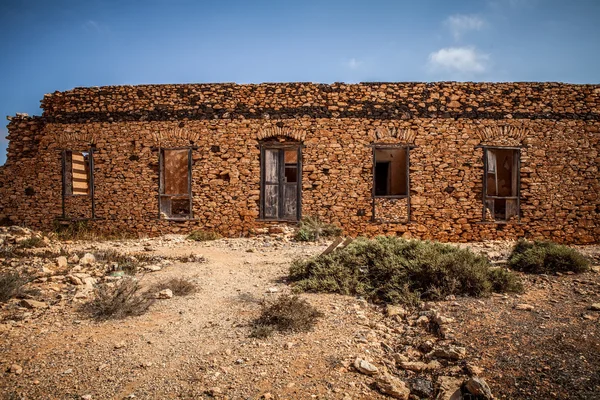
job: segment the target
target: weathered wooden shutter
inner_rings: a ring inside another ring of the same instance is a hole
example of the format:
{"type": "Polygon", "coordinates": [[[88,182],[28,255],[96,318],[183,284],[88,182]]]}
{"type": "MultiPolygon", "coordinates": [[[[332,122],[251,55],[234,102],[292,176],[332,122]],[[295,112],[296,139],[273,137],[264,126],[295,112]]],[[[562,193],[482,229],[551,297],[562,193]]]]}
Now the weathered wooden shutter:
{"type": "Polygon", "coordinates": [[[88,155],[80,152],[71,152],[72,180],[72,195],[87,195],[89,192],[89,162],[88,155]]]}
{"type": "Polygon", "coordinates": [[[264,156],[265,157],[264,164],[264,218],[278,218],[279,212],[280,172],[279,174],[280,165],[279,149],[265,149],[264,156]]]}

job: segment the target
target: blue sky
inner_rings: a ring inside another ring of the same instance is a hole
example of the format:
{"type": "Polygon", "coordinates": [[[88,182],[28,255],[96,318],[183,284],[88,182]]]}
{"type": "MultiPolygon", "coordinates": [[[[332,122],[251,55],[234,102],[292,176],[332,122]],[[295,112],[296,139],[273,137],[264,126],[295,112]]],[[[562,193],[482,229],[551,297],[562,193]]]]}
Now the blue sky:
{"type": "MultiPolygon", "coordinates": [[[[72,87],[151,83],[218,82],[252,83],[293,81],[332,82],[393,81],[557,81],[577,83],[600,83],[600,0],[419,0],[409,1],[297,0],[293,1],[235,0],[194,1],[190,0],[120,0],[54,0],[50,1],[0,0],[0,114],[4,116],[22,112],[40,115],[39,102],[45,93],[68,90],[72,87]]],[[[0,128],[0,165],[5,161],[7,120],[0,128]]]]}

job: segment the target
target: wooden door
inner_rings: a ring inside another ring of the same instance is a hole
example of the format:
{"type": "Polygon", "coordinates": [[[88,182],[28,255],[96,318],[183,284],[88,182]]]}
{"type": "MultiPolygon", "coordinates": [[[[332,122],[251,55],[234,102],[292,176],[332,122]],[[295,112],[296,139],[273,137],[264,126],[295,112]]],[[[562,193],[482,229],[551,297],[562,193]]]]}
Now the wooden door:
{"type": "Polygon", "coordinates": [[[262,157],[262,183],[261,198],[262,218],[276,220],[291,220],[295,221],[300,219],[301,179],[301,158],[300,149],[297,145],[293,147],[267,147],[263,148],[262,157]]]}

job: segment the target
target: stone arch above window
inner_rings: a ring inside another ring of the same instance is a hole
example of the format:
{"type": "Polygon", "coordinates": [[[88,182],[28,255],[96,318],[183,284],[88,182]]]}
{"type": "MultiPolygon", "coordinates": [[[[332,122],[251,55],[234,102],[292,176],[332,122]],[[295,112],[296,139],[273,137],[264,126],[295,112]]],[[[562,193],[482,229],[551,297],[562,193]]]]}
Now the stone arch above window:
{"type": "Polygon", "coordinates": [[[521,146],[529,134],[527,128],[505,125],[502,126],[491,126],[483,127],[477,130],[476,133],[482,145],[509,146],[521,146]]]}
{"type": "Polygon", "coordinates": [[[417,134],[413,129],[409,128],[402,128],[385,126],[383,127],[378,127],[373,131],[372,138],[374,142],[392,142],[401,144],[405,144],[409,145],[414,144],[417,134]]]}
{"type": "Polygon", "coordinates": [[[152,139],[157,147],[165,147],[188,146],[192,145],[198,141],[200,136],[200,132],[190,130],[183,127],[175,127],[177,128],[159,129],[152,133],[152,139]]]}
{"type": "Polygon", "coordinates": [[[95,144],[95,138],[93,133],[89,132],[74,131],[69,129],[65,130],[57,134],[56,140],[60,148],[64,149],[78,147],[88,147],[91,145],[95,144]]]}
{"type": "Polygon", "coordinates": [[[299,142],[303,142],[305,140],[306,134],[304,130],[278,126],[268,126],[270,127],[265,127],[260,130],[257,135],[257,140],[263,140],[271,138],[282,137],[289,138],[299,142]]]}

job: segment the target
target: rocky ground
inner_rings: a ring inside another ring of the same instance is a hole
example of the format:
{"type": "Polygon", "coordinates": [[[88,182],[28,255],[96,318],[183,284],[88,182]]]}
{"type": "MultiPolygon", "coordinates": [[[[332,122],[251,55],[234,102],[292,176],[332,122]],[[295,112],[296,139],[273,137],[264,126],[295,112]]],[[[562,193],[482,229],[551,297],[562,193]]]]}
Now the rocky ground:
{"type": "MultiPolygon", "coordinates": [[[[496,295],[485,299],[451,298],[410,310],[369,304],[363,300],[340,295],[308,294],[300,295],[325,314],[312,332],[257,338],[250,337],[252,320],[260,314],[262,300],[274,299],[291,290],[284,280],[291,260],[323,252],[328,243],[300,244],[280,235],[243,239],[221,239],[209,242],[191,242],[180,236],[133,240],[94,242],[62,242],[42,237],[32,241],[36,234],[16,227],[0,231],[1,271],[25,270],[36,277],[18,297],[0,305],[0,395],[6,399],[169,399],[219,398],[238,399],[377,399],[381,398],[454,399],[464,383],[470,392],[502,399],[600,399],[600,311],[593,306],[600,302],[600,270],[578,275],[524,276],[526,291],[521,295],[496,295]],[[94,294],[95,285],[121,280],[123,273],[115,261],[115,253],[136,256],[137,277],[145,288],[177,276],[195,282],[199,290],[192,295],[158,299],[145,315],[101,322],[91,319],[82,307],[94,294]]],[[[494,262],[501,263],[510,251],[510,242],[468,244],[475,250],[487,253],[494,262]]],[[[581,248],[598,263],[599,247],[581,248]]]]}

